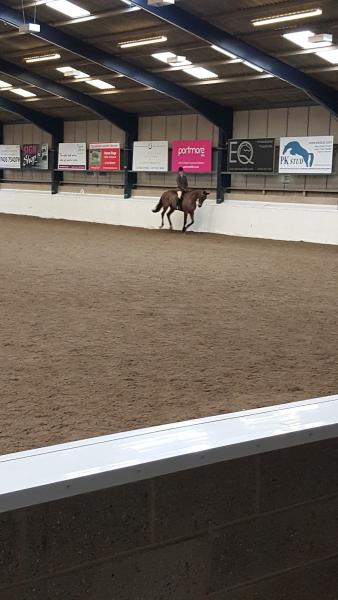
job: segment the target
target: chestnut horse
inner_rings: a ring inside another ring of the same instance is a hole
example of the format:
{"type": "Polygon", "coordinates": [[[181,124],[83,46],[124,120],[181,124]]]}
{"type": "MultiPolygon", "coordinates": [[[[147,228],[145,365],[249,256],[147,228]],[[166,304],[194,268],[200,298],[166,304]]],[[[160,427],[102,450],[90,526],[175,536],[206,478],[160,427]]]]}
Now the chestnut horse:
{"type": "Polygon", "coordinates": [[[197,207],[197,202],[199,207],[201,207],[209,194],[209,192],[202,190],[187,191],[183,195],[180,208],[178,205],[178,196],[176,190],[169,190],[163,193],[156,207],[152,212],[157,213],[162,209],[162,223],[160,228],[164,228],[164,217],[168,209],[167,217],[170,225],[170,230],[174,230],[172,224],[170,217],[175,210],[181,210],[184,214],[184,223],[182,231],[185,232],[194,222],[194,213],[197,207]],[[191,221],[187,226],[187,218],[190,214],[191,221]]]}

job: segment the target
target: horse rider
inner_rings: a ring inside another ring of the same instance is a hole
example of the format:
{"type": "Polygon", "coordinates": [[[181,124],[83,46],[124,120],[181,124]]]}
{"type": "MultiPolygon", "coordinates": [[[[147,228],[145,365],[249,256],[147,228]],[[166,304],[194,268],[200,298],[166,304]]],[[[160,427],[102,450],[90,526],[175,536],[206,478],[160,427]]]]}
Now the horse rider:
{"type": "Polygon", "coordinates": [[[177,186],[178,190],[177,193],[178,199],[177,208],[181,210],[182,206],[183,197],[184,193],[188,191],[188,180],[183,168],[184,167],[179,167],[177,177],[177,186]]]}

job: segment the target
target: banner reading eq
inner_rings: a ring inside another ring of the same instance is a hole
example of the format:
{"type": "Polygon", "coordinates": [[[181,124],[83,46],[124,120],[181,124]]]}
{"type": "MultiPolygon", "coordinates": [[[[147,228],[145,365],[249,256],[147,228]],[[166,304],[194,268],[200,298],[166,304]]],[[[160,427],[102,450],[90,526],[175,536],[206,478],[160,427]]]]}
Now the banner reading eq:
{"type": "Polygon", "coordinates": [[[273,138],[263,138],[259,139],[232,139],[228,141],[227,171],[231,172],[256,172],[265,173],[274,171],[275,141],[273,138]]]}

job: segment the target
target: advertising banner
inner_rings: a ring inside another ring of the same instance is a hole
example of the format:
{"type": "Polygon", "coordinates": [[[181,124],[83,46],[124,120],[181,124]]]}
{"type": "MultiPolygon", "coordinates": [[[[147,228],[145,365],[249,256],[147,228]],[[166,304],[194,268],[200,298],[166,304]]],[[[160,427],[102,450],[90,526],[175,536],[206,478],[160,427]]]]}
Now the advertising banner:
{"type": "Polygon", "coordinates": [[[333,136],[314,136],[312,137],[286,137],[280,139],[279,169],[279,173],[312,174],[328,174],[332,173],[333,151],[334,140],[333,136]]]}
{"type": "Polygon", "coordinates": [[[21,150],[20,145],[0,145],[0,169],[21,169],[21,150]]]}
{"type": "Polygon", "coordinates": [[[120,143],[91,143],[89,147],[89,170],[96,171],[120,171],[120,143]]]}
{"type": "Polygon", "coordinates": [[[29,169],[48,170],[48,144],[27,144],[21,146],[22,162],[22,169],[29,169]]]}
{"type": "Polygon", "coordinates": [[[144,141],[140,142],[134,142],[133,149],[133,171],[143,171],[166,172],[168,171],[168,152],[169,148],[168,141],[144,141]]]}
{"type": "Polygon", "coordinates": [[[58,162],[58,170],[86,170],[86,143],[85,142],[81,143],[59,143],[58,162]]]}
{"type": "Polygon", "coordinates": [[[259,139],[232,139],[228,141],[227,168],[228,172],[260,172],[262,173],[273,172],[274,168],[275,142],[274,138],[261,138],[259,139]]]}
{"type": "Polygon", "coordinates": [[[197,172],[206,173],[212,171],[212,140],[179,140],[172,143],[172,171],[176,171],[182,166],[186,172],[197,172]]]}

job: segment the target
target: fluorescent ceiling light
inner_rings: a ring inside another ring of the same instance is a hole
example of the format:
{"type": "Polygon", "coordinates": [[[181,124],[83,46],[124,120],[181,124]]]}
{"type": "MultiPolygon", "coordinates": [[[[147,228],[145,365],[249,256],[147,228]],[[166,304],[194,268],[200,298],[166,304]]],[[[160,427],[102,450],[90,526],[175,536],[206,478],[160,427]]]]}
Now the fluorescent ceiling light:
{"type": "Polygon", "coordinates": [[[8,89],[12,87],[12,85],[2,80],[0,80],[0,89],[8,89]]]}
{"type": "Polygon", "coordinates": [[[24,61],[27,63],[43,62],[44,61],[57,60],[61,58],[61,54],[55,53],[53,54],[43,55],[39,56],[35,56],[24,58],[24,61]]]}
{"type": "Polygon", "coordinates": [[[101,80],[97,79],[92,79],[94,80],[87,80],[86,82],[87,84],[102,90],[115,88],[115,86],[111,85],[111,84],[101,80]]]}
{"type": "Polygon", "coordinates": [[[338,49],[330,50],[329,47],[333,44],[329,41],[317,42],[310,42],[309,39],[315,35],[312,31],[303,31],[299,32],[282,35],[288,40],[304,49],[313,49],[315,54],[320,58],[332,64],[338,64],[338,49]],[[320,48],[325,48],[318,52],[314,51],[320,48]]]}
{"type": "Polygon", "coordinates": [[[20,88],[12,88],[11,91],[12,92],[23,97],[28,98],[34,97],[37,95],[27,90],[20,88]]]}
{"type": "Polygon", "coordinates": [[[125,42],[120,42],[118,45],[122,48],[127,48],[146,45],[160,43],[168,41],[166,36],[157,36],[155,37],[145,38],[137,40],[133,40],[125,42]]]}
{"type": "Polygon", "coordinates": [[[56,70],[64,74],[64,76],[69,77],[73,77],[77,79],[80,78],[85,78],[90,77],[89,75],[83,72],[69,66],[64,66],[66,67],[60,67],[56,68],[56,70]]]}
{"type": "Polygon", "coordinates": [[[93,15],[89,15],[89,16],[82,17],[74,19],[73,20],[72,24],[76,24],[84,22],[92,21],[97,19],[97,16],[93,15]]]}
{"type": "Polygon", "coordinates": [[[173,58],[168,58],[167,62],[171,67],[175,67],[176,69],[180,69],[187,66],[192,65],[192,62],[189,60],[184,56],[176,56],[173,58]]]}
{"type": "Polygon", "coordinates": [[[209,70],[202,67],[191,67],[182,69],[185,73],[189,74],[201,80],[218,78],[218,75],[214,73],[209,70]]]}
{"type": "Polygon", "coordinates": [[[134,9],[134,11],[141,10],[140,7],[138,7],[134,5],[133,4],[130,0],[121,0],[121,1],[134,9]]]}
{"type": "Polygon", "coordinates": [[[90,15],[89,11],[82,8],[73,3],[68,0],[52,0],[47,2],[46,1],[46,6],[64,14],[72,18],[83,17],[90,15]]]}
{"type": "Polygon", "coordinates": [[[244,62],[242,63],[250,68],[255,70],[259,72],[263,72],[263,69],[256,65],[252,64],[252,63],[247,61],[243,61],[244,62]]]}
{"type": "Polygon", "coordinates": [[[232,59],[236,59],[237,57],[236,55],[232,53],[227,51],[220,47],[215,45],[212,45],[211,48],[219,52],[232,59]]]}
{"type": "Polygon", "coordinates": [[[316,53],[316,55],[328,62],[332,64],[338,64],[338,50],[336,49],[334,50],[323,50],[319,52],[316,53]]]}
{"type": "Polygon", "coordinates": [[[284,38],[287,39],[296,45],[304,49],[315,49],[330,46],[331,42],[327,41],[319,42],[314,43],[309,41],[309,37],[310,38],[315,35],[312,31],[307,30],[291,33],[282,34],[284,38]]]}
{"type": "Polygon", "coordinates": [[[176,56],[174,53],[170,52],[160,52],[162,53],[158,53],[152,54],[152,57],[162,62],[167,63],[168,63],[169,59],[173,59],[177,57],[176,56]]]}
{"type": "Polygon", "coordinates": [[[283,14],[255,20],[252,21],[252,25],[256,26],[262,26],[271,24],[284,22],[314,17],[322,15],[322,9],[318,8],[314,9],[283,14]]]}

